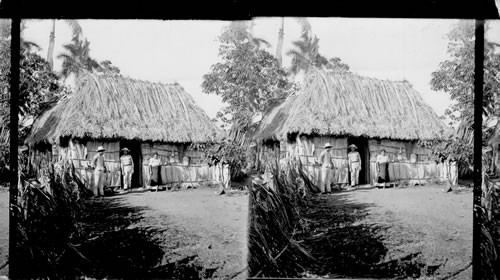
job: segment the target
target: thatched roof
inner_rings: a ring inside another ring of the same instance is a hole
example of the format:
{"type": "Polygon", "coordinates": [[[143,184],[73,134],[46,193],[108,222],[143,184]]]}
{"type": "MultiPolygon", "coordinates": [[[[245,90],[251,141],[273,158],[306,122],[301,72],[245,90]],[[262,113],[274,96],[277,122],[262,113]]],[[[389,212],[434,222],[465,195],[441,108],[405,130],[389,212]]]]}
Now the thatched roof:
{"type": "Polygon", "coordinates": [[[179,85],[175,85],[148,82],[117,76],[86,73],[78,80],[76,91],[66,99],[61,101],[35,121],[31,133],[25,141],[30,144],[45,141],[50,143],[57,142],[60,137],[69,136],[80,138],[107,139],[118,138],[168,142],[202,142],[206,141],[215,134],[219,135],[222,131],[212,122],[204,111],[196,105],[192,97],[179,85]]]}
{"type": "Polygon", "coordinates": [[[407,82],[398,82],[374,79],[353,74],[341,74],[315,70],[307,75],[302,90],[296,94],[287,98],[282,104],[269,111],[264,117],[254,136],[255,139],[284,139],[288,133],[297,133],[327,135],[345,135],[407,140],[422,140],[439,139],[449,133],[449,129],[438,117],[431,107],[426,104],[418,92],[407,82]]]}

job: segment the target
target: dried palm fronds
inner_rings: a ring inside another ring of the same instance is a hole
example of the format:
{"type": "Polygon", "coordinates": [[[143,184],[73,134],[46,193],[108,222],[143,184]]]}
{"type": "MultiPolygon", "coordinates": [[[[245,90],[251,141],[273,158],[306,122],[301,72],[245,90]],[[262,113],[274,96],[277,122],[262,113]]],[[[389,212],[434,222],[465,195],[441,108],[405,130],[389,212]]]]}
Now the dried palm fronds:
{"type": "Polygon", "coordinates": [[[64,136],[100,138],[118,138],[170,142],[205,142],[215,135],[219,135],[221,131],[209,118],[207,114],[198,106],[192,97],[178,84],[168,84],[146,82],[118,76],[86,73],[79,78],[77,89],[74,94],[63,100],[44,114],[34,123],[31,134],[27,138],[26,142],[31,145],[42,141],[53,142],[64,136]]]}
{"type": "Polygon", "coordinates": [[[347,135],[409,140],[419,139],[423,140],[440,139],[446,136],[450,133],[449,129],[438,117],[430,106],[426,104],[418,92],[408,83],[374,79],[353,74],[332,73],[321,70],[315,70],[308,73],[302,91],[295,95],[289,97],[281,104],[265,115],[254,137],[263,140],[273,138],[284,140],[289,133],[296,133],[330,135],[347,135]]]}
{"type": "Polygon", "coordinates": [[[65,167],[61,168],[56,172],[52,166],[46,170],[47,177],[42,184],[35,180],[29,180],[21,173],[19,180],[19,192],[16,204],[12,205],[12,209],[17,221],[16,228],[17,232],[15,242],[17,256],[15,260],[30,269],[16,271],[20,278],[60,278],[59,272],[66,270],[60,261],[65,255],[70,254],[85,258],[70,241],[80,232],[77,219],[82,207],[82,202],[80,198],[85,196],[89,193],[75,175],[72,169],[65,167]]]}
{"type": "Polygon", "coordinates": [[[302,191],[300,190],[301,184],[296,183],[304,180],[291,164],[279,172],[276,168],[272,170],[274,180],[271,188],[261,183],[254,183],[250,191],[249,256],[249,276],[254,277],[298,277],[303,271],[302,266],[304,262],[310,263],[313,259],[310,253],[300,245],[296,238],[297,233],[305,231],[304,222],[301,218],[301,208],[304,204],[302,191]]]}

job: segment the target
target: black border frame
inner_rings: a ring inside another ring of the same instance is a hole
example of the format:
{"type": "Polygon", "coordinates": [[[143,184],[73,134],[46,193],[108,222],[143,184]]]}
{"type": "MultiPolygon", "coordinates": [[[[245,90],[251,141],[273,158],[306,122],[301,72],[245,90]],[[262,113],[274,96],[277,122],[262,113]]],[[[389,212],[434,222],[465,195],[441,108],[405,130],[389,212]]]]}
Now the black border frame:
{"type": "MultiPolygon", "coordinates": [[[[458,0],[426,0],[410,2],[394,0],[376,1],[338,1],[330,4],[317,0],[298,3],[282,1],[244,0],[194,1],[181,2],[123,1],[114,0],[104,1],[89,0],[82,3],[58,0],[54,1],[18,0],[0,0],[0,18],[12,19],[11,70],[11,127],[18,127],[18,113],[17,100],[19,96],[19,76],[20,24],[22,18],[56,19],[71,18],[115,19],[189,19],[246,20],[256,17],[283,16],[302,16],[370,18],[424,18],[475,19],[476,23],[474,100],[475,110],[474,124],[482,124],[482,106],[484,70],[484,20],[499,19],[499,9],[493,0],[472,1],[458,0]]],[[[480,226],[481,220],[475,207],[480,206],[481,192],[482,136],[482,125],[474,125],[474,171],[473,264],[479,264],[480,256],[480,226]]],[[[18,167],[18,129],[11,129],[10,164],[10,203],[17,201],[18,167]]],[[[16,279],[16,271],[22,268],[15,258],[15,227],[16,221],[11,208],[9,222],[9,278],[16,279]]],[[[473,266],[473,279],[478,279],[479,274],[478,266],[473,266]]]]}

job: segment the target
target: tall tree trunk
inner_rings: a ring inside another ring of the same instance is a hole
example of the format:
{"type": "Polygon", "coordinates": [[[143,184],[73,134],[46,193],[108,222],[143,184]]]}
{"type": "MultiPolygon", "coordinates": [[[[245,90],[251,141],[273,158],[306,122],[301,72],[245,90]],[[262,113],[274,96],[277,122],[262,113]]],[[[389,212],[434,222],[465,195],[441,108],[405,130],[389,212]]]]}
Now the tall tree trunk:
{"type": "Polygon", "coordinates": [[[282,18],[281,21],[281,27],[279,31],[278,38],[278,40],[276,54],[277,60],[278,58],[279,67],[282,67],[282,52],[284,36],[284,18],[282,18]]]}
{"type": "Polygon", "coordinates": [[[53,70],[53,58],[55,39],[55,20],[56,19],[52,20],[52,30],[49,37],[49,45],[48,49],[47,60],[50,66],[50,69],[53,70]]]}

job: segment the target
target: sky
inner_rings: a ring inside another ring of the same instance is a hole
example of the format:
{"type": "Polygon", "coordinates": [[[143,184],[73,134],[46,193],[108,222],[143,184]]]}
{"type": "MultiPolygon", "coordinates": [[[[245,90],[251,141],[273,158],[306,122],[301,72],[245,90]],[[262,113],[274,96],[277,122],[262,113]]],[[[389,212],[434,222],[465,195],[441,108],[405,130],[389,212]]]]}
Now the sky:
{"type": "MultiPolygon", "coordinates": [[[[198,105],[203,108],[212,119],[223,104],[220,97],[202,92],[203,75],[210,71],[210,66],[219,62],[217,37],[221,34],[222,28],[229,22],[219,21],[103,20],[80,20],[84,35],[90,42],[91,56],[99,61],[109,60],[120,69],[122,74],[132,78],[165,83],[178,82],[193,96],[198,105]]],[[[440,19],[371,19],[331,18],[308,18],[311,24],[313,33],[319,37],[319,52],[326,57],[338,57],[348,64],[353,72],[366,76],[382,79],[409,81],[438,115],[442,115],[451,102],[447,93],[433,91],[430,85],[431,73],[437,70],[440,62],[447,58],[447,40],[446,35],[458,20],[440,19]]],[[[51,21],[47,20],[28,21],[23,35],[25,39],[35,42],[41,46],[40,54],[46,58],[51,26],[51,21]]],[[[281,18],[255,18],[254,36],[267,40],[272,46],[268,49],[274,56],[281,18]]],[[[285,18],[283,54],[283,66],[289,67],[292,59],[285,53],[293,47],[291,42],[299,39],[301,28],[296,18],[285,18]]],[[[56,21],[56,29],[55,56],[63,51],[62,45],[71,41],[71,29],[62,21],[56,21]]],[[[55,71],[61,70],[62,61],[55,58],[55,71]]]]}

